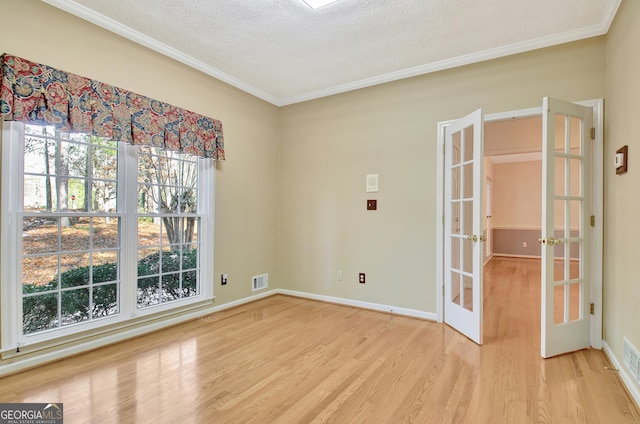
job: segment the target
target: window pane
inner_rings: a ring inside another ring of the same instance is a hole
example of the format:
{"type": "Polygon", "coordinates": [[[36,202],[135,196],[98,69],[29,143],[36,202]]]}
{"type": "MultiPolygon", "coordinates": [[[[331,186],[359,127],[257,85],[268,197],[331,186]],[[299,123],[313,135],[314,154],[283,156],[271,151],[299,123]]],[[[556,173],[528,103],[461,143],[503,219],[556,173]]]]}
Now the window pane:
{"type": "Polygon", "coordinates": [[[191,242],[199,242],[199,234],[200,218],[186,218],[185,236],[184,243],[187,244],[191,242]]]}
{"type": "Polygon", "coordinates": [[[25,143],[24,166],[24,172],[28,174],[34,173],[44,175],[53,174],[55,171],[55,142],[37,137],[25,137],[25,143]]]}
{"type": "Polygon", "coordinates": [[[84,212],[89,211],[89,207],[87,195],[88,179],[69,179],[68,196],[68,209],[73,211],[77,211],[84,212]]]}
{"type": "Polygon", "coordinates": [[[58,282],[58,255],[48,255],[44,256],[27,257],[22,259],[22,276],[23,294],[51,290],[57,288],[58,282]]]}
{"type": "Polygon", "coordinates": [[[63,326],[87,320],[89,319],[89,288],[71,290],[62,292],[61,311],[61,321],[63,326]]]}
{"type": "Polygon", "coordinates": [[[55,183],[55,179],[52,177],[25,175],[24,177],[23,194],[23,211],[53,211],[57,210],[57,195],[55,183]]]}
{"type": "Polygon", "coordinates": [[[166,302],[181,299],[180,278],[180,273],[172,273],[170,274],[166,274],[162,276],[162,302],[166,302]]]}
{"type": "Polygon", "coordinates": [[[181,266],[181,253],[179,248],[176,249],[174,245],[172,248],[165,249],[163,250],[161,259],[162,263],[162,272],[164,273],[176,271],[179,271],[181,266]]]}
{"type": "Polygon", "coordinates": [[[77,177],[88,177],[88,147],[86,144],[61,142],[58,151],[60,166],[59,172],[55,172],[59,174],[77,177]]]}
{"type": "Polygon", "coordinates": [[[181,242],[181,225],[182,219],[178,216],[166,216],[162,218],[162,244],[165,245],[172,244],[176,244],[181,242]]]}
{"type": "Polygon", "coordinates": [[[23,333],[28,334],[53,328],[58,326],[58,293],[49,293],[40,295],[23,297],[23,333]]]}
{"type": "Polygon", "coordinates": [[[90,217],[77,217],[69,216],[61,219],[60,238],[62,251],[76,251],[80,250],[85,251],[90,248],[90,236],[90,217]]]}
{"type": "Polygon", "coordinates": [[[58,239],[57,235],[58,229],[58,219],[49,217],[25,217],[23,220],[22,242],[23,248],[23,254],[29,254],[50,253],[58,251],[58,239]]]}
{"type": "Polygon", "coordinates": [[[159,246],[160,244],[161,218],[146,216],[138,217],[138,246],[159,246]]]}
{"type": "Polygon", "coordinates": [[[159,188],[157,185],[147,184],[139,184],[138,189],[138,213],[158,213],[158,204],[159,188]]]}
{"type": "Polygon", "coordinates": [[[159,273],[160,261],[159,262],[160,254],[160,250],[156,248],[149,249],[138,249],[138,276],[154,275],[159,273]]]}
{"type": "Polygon", "coordinates": [[[154,305],[160,303],[160,294],[159,277],[149,277],[145,278],[138,278],[137,303],[138,307],[145,307],[154,305]]]}
{"type": "Polygon", "coordinates": [[[87,285],[90,283],[90,270],[89,253],[84,253],[64,254],[60,255],[60,270],[61,284],[62,288],[66,288],[87,285]]]}
{"type": "Polygon", "coordinates": [[[183,273],[182,276],[183,293],[183,297],[187,297],[194,296],[199,294],[198,277],[198,271],[188,271],[183,273]]]}
{"type": "Polygon", "coordinates": [[[182,270],[194,269],[198,268],[198,251],[196,245],[192,246],[189,246],[189,249],[183,250],[182,255],[182,270]]]}
{"type": "Polygon", "coordinates": [[[116,199],[117,201],[117,185],[115,182],[99,181],[94,181],[92,184],[91,200],[92,202],[91,206],[93,212],[116,212],[117,208],[116,199]]]}
{"type": "Polygon", "coordinates": [[[95,249],[114,249],[120,247],[119,238],[120,218],[102,217],[96,217],[91,219],[92,221],[92,247],[95,249]]]}
{"type": "Polygon", "coordinates": [[[118,290],[118,284],[107,284],[105,285],[95,286],[93,289],[93,305],[92,314],[94,318],[114,315],[119,313],[118,290]]]}
{"type": "Polygon", "coordinates": [[[96,284],[104,282],[117,281],[118,279],[118,255],[117,251],[104,251],[100,252],[93,252],[92,283],[96,284]]]}
{"type": "Polygon", "coordinates": [[[93,148],[92,166],[93,174],[93,178],[98,179],[116,181],[117,179],[117,150],[113,148],[104,148],[94,145],[93,148]]]}

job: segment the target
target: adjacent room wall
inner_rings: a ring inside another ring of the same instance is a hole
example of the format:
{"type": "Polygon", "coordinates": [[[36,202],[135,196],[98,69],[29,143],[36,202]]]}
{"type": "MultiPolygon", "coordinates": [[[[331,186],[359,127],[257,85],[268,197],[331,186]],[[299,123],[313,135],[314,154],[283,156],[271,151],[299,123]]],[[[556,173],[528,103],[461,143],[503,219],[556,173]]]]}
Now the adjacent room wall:
{"type": "MultiPolygon", "coordinates": [[[[640,350],[640,316],[638,312],[640,303],[640,262],[638,252],[638,242],[640,231],[638,224],[638,212],[640,208],[640,133],[638,129],[638,119],[640,115],[640,56],[637,49],[640,44],[640,2],[624,0],[621,5],[607,38],[607,97],[605,119],[605,177],[604,196],[605,218],[604,235],[605,239],[604,256],[604,303],[603,307],[604,339],[619,361],[623,362],[623,337],[627,338],[636,348],[640,350]],[[613,164],[614,152],[624,145],[629,145],[629,171],[625,174],[616,176],[613,164]]],[[[637,401],[640,391],[640,384],[635,383],[637,401]]]]}
{"type": "Polygon", "coordinates": [[[3,19],[0,52],[5,52],[114,85],[218,119],[223,123],[227,161],[217,163],[216,170],[215,252],[213,260],[215,265],[214,280],[205,283],[214,284],[215,304],[219,305],[251,296],[251,275],[269,272],[271,285],[277,284],[276,249],[277,162],[276,147],[279,137],[279,111],[276,107],[184,65],[87,22],[38,0],[0,0],[3,19]],[[229,284],[221,288],[219,281],[220,273],[228,273],[229,284]]]}
{"type": "Polygon", "coordinates": [[[413,78],[286,107],[282,109],[283,131],[279,151],[278,269],[282,288],[394,306],[435,313],[436,307],[436,227],[443,219],[436,212],[437,122],[462,117],[480,106],[488,113],[540,106],[545,95],[573,101],[605,97],[604,36],[413,78]],[[380,192],[372,195],[365,193],[365,174],[380,174],[380,192]],[[366,211],[367,198],[378,199],[378,211],[366,211]],[[367,284],[358,284],[359,272],[366,272],[367,284]],[[336,270],[343,271],[344,281],[336,281],[336,270]]]}
{"type": "Polygon", "coordinates": [[[541,215],[542,169],[540,160],[499,163],[494,163],[494,230],[494,254],[501,255],[540,256],[540,246],[537,241],[540,237],[541,223],[541,215]]]}

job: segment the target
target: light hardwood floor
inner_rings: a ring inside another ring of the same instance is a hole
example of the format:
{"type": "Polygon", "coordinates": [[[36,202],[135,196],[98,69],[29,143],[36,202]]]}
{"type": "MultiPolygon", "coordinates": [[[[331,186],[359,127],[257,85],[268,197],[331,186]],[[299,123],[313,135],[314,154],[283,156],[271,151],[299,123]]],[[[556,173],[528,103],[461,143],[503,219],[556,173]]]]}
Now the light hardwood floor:
{"type": "Polygon", "coordinates": [[[485,345],[480,347],[443,324],[278,295],[166,330],[0,379],[0,402],[64,402],[65,423],[72,423],[284,423],[555,423],[640,423],[639,412],[601,352],[590,349],[542,361],[539,354],[539,262],[534,260],[495,259],[486,267],[485,292],[485,345]]]}

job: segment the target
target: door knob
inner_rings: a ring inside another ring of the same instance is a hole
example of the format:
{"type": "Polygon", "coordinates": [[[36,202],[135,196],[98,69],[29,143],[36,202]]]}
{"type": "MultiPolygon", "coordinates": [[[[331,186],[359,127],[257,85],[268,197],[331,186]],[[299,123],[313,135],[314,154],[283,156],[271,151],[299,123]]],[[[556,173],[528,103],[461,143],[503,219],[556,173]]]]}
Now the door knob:
{"type": "Polygon", "coordinates": [[[549,237],[548,240],[548,244],[551,245],[558,245],[562,242],[560,240],[553,237],[549,237]]]}
{"type": "Polygon", "coordinates": [[[542,238],[538,239],[538,242],[542,244],[545,244],[549,246],[555,245],[559,245],[561,242],[561,240],[557,239],[554,237],[549,237],[547,238],[542,238]]]}
{"type": "Polygon", "coordinates": [[[475,235],[471,235],[467,237],[467,240],[471,241],[476,242],[478,241],[478,237],[475,235]]]}

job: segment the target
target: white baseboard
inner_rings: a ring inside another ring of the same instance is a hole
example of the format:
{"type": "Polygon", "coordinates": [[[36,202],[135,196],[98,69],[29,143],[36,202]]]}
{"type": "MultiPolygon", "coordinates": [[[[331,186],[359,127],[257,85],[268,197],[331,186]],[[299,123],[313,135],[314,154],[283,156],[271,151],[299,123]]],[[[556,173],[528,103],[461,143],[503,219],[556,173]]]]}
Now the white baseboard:
{"type": "Polygon", "coordinates": [[[630,394],[638,406],[640,407],[640,389],[635,381],[629,375],[623,365],[617,358],[608,344],[604,340],[602,343],[604,352],[615,368],[619,370],[619,374],[627,390],[630,394]]]}
{"type": "Polygon", "coordinates": [[[249,303],[268,297],[278,294],[279,290],[277,289],[272,289],[267,291],[244,298],[217,306],[211,307],[209,313],[222,311],[228,309],[248,303],[249,303]]]}
{"type": "Polygon", "coordinates": [[[429,320],[433,321],[437,321],[437,314],[433,313],[410,309],[374,303],[322,295],[282,289],[277,289],[278,293],[286,295],[308,299],[321,301],[343,305],[384,312],[405,316],[429,320]]]}
{"type": "Polygon", "coordinates": [[[522,255],[512,254],[496,253],[494,252],[493,256],[496,257],[518,258],[533,259],[541,259],[541,256],[531,255],[522,255]]]}

